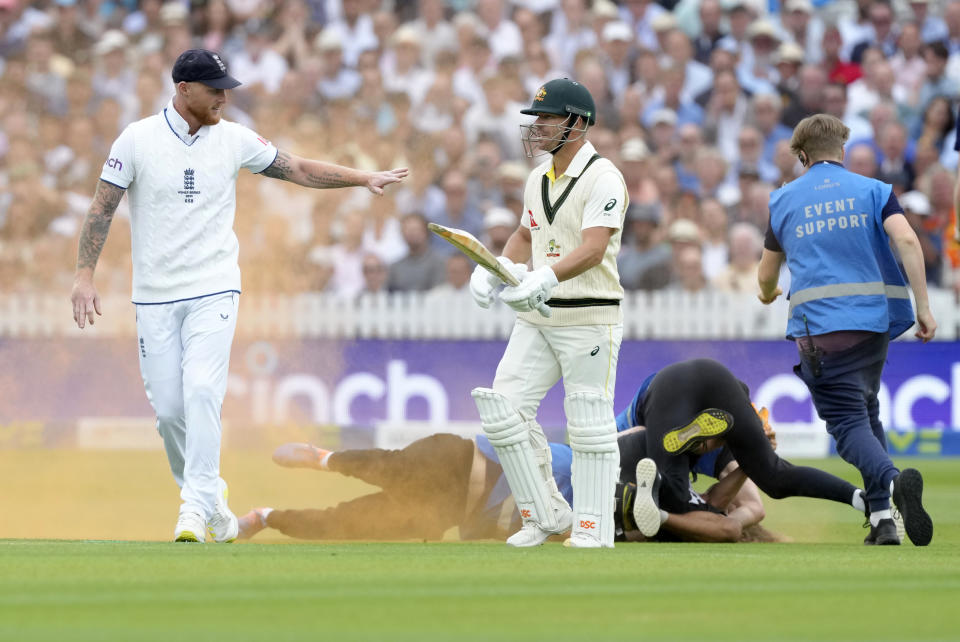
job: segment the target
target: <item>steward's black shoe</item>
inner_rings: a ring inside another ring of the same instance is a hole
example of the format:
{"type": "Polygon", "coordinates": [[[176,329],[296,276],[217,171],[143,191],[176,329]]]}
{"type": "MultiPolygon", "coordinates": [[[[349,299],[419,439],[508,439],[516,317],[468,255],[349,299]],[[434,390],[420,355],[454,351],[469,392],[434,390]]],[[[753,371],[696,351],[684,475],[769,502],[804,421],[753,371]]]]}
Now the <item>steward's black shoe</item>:
{"type": "Polygon", "coordinates": [[[864,540],[864,545],[900,545],[901,541],[897,533],[896,524],[892,518],[880,519],[876,526],[871,526],[869,535],[864,540]]]}
{"type": "Polygon", "coordinates": [[[925,546],[930,543],[933,533],[933,526],[931,518],[922,505],[921,499],[923,487],[923,481],[920,472],[915,469],[905,469],[894,479],[892,496],[893,502],[903,520],[906,533],[911,542],[917,546],[925,546]]]}

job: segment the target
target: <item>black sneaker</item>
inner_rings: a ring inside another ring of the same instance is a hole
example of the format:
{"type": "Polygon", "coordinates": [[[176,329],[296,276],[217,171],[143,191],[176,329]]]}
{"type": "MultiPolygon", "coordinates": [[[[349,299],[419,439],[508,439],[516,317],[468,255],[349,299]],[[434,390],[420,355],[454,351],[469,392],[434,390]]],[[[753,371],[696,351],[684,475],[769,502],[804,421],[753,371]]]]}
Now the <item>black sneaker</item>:
{"type": "Polygon", "coordinates": [[[906,533],[911,542],[917,546],[925,546],[930,543],[933,533],[933,525],[930,517],[923,507],[921,499],[923,487],[923,481],[920,472],[915,469],[905,469],[894,479],[892,499],[903,520],[906,533]]]}
{"type": "Polygon", "coordinates": [[[695,445],[711,438],[719,437],[729,430],[734,424],[734,418],[730,413],[720,409],[711,408],[703,411],[687,425],[676,428],[666,434],[663,438],[663,447],[669,454],[676,455],[685,452],[695,445]]]}
{"type": "Polygon", "coordinates": [[[616,487],[614,518],[615,528],[615,537],[621,538],[615,541],[624,541],[624,536],[626,531],[634,531],[638,530],[633,517],[632,511],[635,497],[636,487],[633,483],[618,481],[616,487]]]}
{"type": "Polygon", "coordinates": [[[864,545],[900,545],[901,541],[897,533],[896,524],[892,518],[880,519],[876,526],[871,526],[869,535],[864,540],[864,545]]]}

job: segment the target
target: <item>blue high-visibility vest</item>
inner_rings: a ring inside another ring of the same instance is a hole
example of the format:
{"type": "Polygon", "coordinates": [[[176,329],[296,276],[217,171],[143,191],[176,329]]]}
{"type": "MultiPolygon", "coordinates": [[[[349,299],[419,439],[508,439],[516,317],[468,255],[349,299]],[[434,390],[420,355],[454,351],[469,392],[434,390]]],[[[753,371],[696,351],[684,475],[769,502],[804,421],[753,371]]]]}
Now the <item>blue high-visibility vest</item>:
{"type": "Polygon", "coordinates": [[[905,279],[898,266],[882,221],[882,212],[891,194],[891,185],[850,172],[837,163],[819,162],[812,166],[804,175],[773,192],[769,203],[771,228],[785,254],[791,275],[790,314],[787,329],[787,338],[821,334],[844,330],[888,332],[892,339],[913,326],[914,316],[905,279]]]}

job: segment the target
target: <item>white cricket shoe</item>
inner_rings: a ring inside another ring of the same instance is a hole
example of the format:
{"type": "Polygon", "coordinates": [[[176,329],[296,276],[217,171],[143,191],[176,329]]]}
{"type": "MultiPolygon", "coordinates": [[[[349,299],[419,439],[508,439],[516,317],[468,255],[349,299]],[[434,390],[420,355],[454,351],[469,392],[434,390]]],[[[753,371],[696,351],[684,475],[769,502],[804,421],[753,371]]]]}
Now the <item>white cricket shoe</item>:
{"type": "Polygon", "coordinates": [[[646,537],[654,537],[658,532],[661,525],[661,518],[659,504],[659,496],[660,480],[655,462],[648,457],[638,462],[636,468],[636,489],[632,511],[635,522],[641,533],[646,537]]]}
{"type": "Polygon", "coordinates": [[[564,533],[571,529],[573,521],[573,512],[568,509],[559,513],[558,517],[559,529],[556,531],[549,531],[542,528],[537,524],[533,522],[525,523],[521,529],[506,540],[507,545],[515,547],[532,547],[542,545],[550,536],[564,533]]]}
{"type": "Polygon", "coordinates": [[[239,530],[238,518],[230,510],[227,503],[228,495],[228,488],[226,483],[222,478],[218,478],[218,486],[214,513],[207,524],[206,529],[212,539],[218,543],[231,543],[237,538],[239,530]]]}
{"type": "MultiPolygon", "coordinates": [[[[601,543],[599,539],[589,534],[581,532],[578,532],[571,535],[571,537],[564,541],[564,546],[571,548],[600,548],[604,547],[601,543]]],[[[612,543],[609,547],[613,547],[612,543]]]]}
{"type": "Polygon", "coordinates": [[[206,527],[204,520],[200,515],[192,512],[188,512],[180,514],[174,533],[176,542],[191,542],[204,543],[206,527]]]}

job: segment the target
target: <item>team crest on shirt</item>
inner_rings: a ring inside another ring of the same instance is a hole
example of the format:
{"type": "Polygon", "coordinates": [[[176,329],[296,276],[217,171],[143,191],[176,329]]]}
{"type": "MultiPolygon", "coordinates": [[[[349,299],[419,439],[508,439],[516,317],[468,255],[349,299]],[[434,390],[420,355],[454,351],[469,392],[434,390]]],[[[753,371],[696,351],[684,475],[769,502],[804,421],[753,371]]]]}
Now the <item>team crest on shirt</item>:
{"type": "Polygon", "coordinates": [[[560,256],[560,245],[555,242],[555,239],[550,239],[547,245],[547,249],[546,256],[553,258],[560,256]]]}
{"type": "Polygon", "coordinates": [[[530,227],[531,230],[539,230],[540,228],[534,218],[532,210],[528,210],[528,212],[530,227]]]}
{"type": "Polygon", "coordinates": [[[194,197],[200,194],[199,190],[195,190],[195,170],[192,168],[188,168],[184,170],[183,177],[183,189],[178,191],[178,194],[183,195],[184,199],[184,203],[191,204],[194,202],[194,197]]]}

